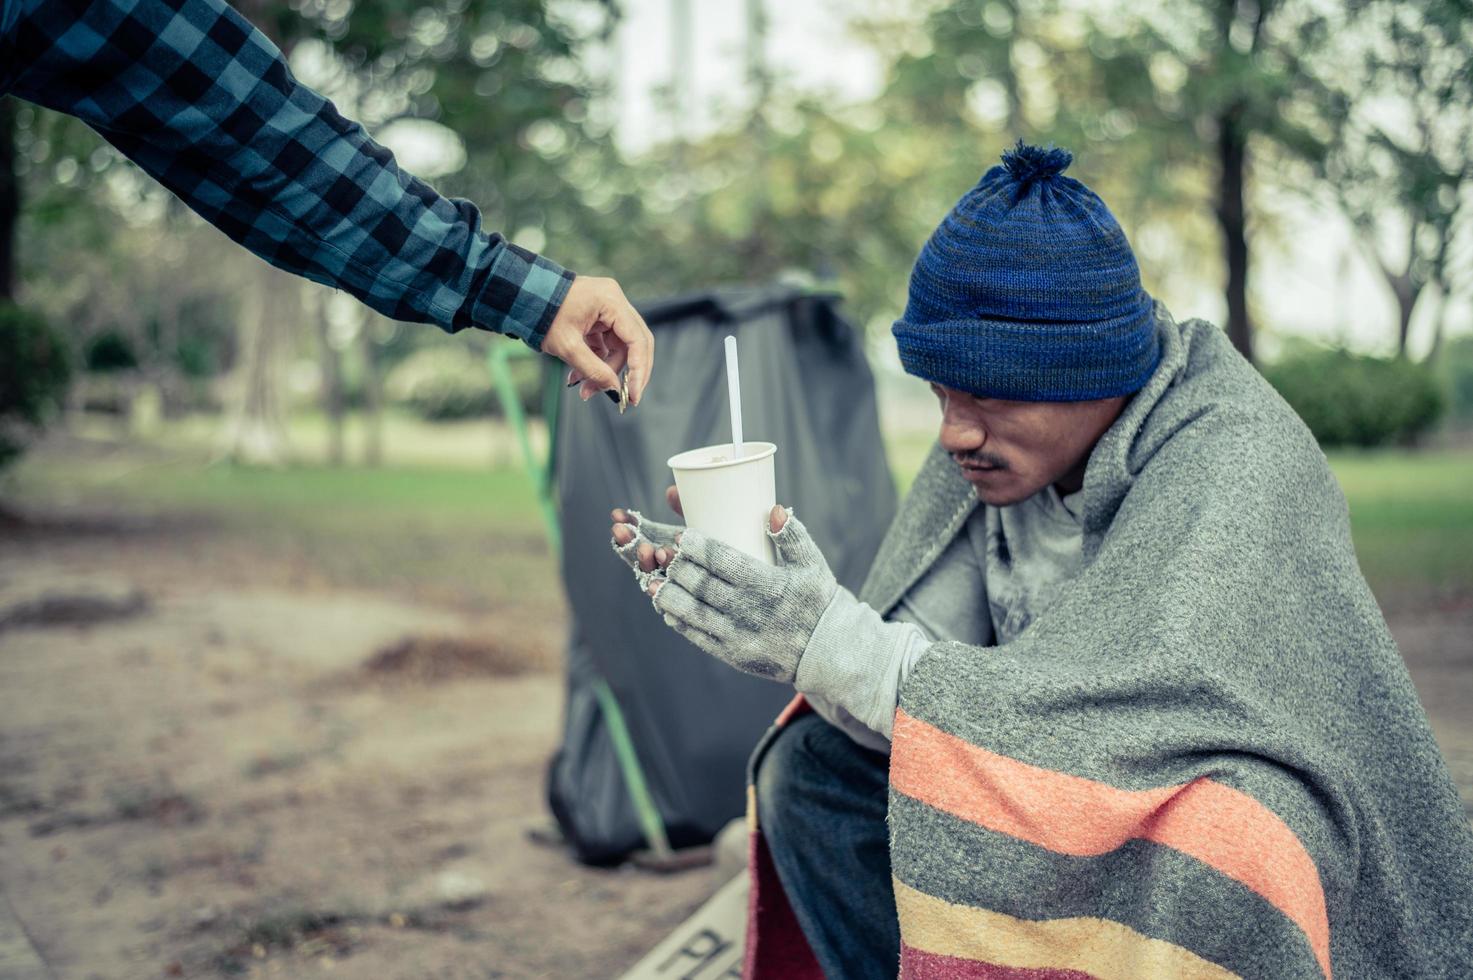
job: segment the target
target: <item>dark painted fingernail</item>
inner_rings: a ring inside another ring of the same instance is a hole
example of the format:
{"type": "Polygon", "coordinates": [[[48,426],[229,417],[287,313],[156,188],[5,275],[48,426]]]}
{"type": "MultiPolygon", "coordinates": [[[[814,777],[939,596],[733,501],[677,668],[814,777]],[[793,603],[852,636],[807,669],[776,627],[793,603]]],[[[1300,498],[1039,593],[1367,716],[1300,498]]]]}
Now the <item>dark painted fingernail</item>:
{"type": "Polygon", "coordinates": [[[618,392],[612,389],[605,389],[604,392],[617,406],[620,400],[618,392]]]}

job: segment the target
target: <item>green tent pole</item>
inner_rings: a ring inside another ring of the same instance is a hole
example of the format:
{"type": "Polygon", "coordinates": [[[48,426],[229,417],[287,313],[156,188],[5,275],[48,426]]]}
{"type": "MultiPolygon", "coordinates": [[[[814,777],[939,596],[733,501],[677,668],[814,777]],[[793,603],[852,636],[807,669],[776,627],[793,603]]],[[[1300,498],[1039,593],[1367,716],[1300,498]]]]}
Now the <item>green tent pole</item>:
{"type": "Polygon", "coordinates": [[[599,677],[593,682],[593,688],[627,787],[634,804],[642,832],[651,850],[657,858],[668,859],[673,853],[662,819],[647,785],[636,751],[621,710],[611,688],[603,678],[599,677]]]}
{"type": "Polygon", "coordinates": [[[538,503],[552,551],[556,554],[561,551],[561,531],[551,493],[550,482],[544,474],[551,471],[551,457],[545,465],[538,461],[531,443],[529,426],[509,366],[508,343],[496,343],[488,353],[488,366],[496,385],[504,416],[512,426],[517,436],[526,469],[536,485],[538,503]]]}
{"type": "MultiPolygon", "coordinates": [[[[488,352],[488,367],[497,388],[504,415],[516,432],[526,469],[534,481],[539,505],[551,548],[556,555],[561,550],[561,529],[553,500],[556,432],[561,403],[560,371],[547,369],[543,395],[544,412],[549,434],[549,452],[545,461],[538,460],[530,440],[530,431],[509,366],[512,349],[520,356],[533,356],[530,350],[523,352],[507,343],[495,343],[488,352]]],[[[650,849],[658,858],[665,859],[673,853],[661,816],[651,794],[621,709],[612,690],[603,678],[594,681],[593,689],[642,832],[650,849]]]]}

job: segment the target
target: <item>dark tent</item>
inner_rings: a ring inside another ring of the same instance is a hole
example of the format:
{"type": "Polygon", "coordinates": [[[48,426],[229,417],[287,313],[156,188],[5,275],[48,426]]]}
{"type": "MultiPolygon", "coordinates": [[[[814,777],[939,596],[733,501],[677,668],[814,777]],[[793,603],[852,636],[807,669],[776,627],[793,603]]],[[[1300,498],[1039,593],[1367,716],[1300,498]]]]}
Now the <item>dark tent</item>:
{"type": "Polygon", "coordinates": [[[776,443],[777,500],[794,508],[813,533],[842,583],[857,590],[896,508],[896,493],[880,439],[873,382],[858,333],[836,313],[834,296],[778,288],[714,292],[645,305],[641,311],[657,337],[657,370],[640,406],[622,417],[606,399],[570,408],[577,390],[563,392],[553,446],[562,569],[572,615],[563,742],[549,769],[549,799],[554,814],[580,860],[597,863],[615,862],[646,846],[658,851],[706,843],[743,808],[744,768],[750,748],[791,695],[791,688],[742,675],[694,648],[663,624],[608,544],[610,508],[627,505],[661,521],[679,521],[663,500],[672,478],[665,461],[676,452],[730,439],[722,346],[726,334],[736,335],[740,351],[746,438],[776,443]]]}

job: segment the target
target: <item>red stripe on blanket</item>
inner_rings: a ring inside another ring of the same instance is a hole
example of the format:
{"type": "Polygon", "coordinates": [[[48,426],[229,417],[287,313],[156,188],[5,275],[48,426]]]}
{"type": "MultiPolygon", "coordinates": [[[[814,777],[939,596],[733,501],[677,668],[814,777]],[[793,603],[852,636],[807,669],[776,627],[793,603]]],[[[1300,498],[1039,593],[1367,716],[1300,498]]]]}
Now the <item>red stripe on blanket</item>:
{"type": "Polygon", "coordinates": [[[765,840],[760,832],[753,832],[749,844],[749,871],[751,882],[748,904],[748,924],[745,943],[742,975],[745,980],[824,980],[823,972],[803,933],[781,884],[765,840]]]}
{"type": "Polygon", "coordinates": [[[922,951],[902,944],[901,967],[901,980],[1096,980],[1091,974],[1067,969],[1012,967],[922,951]]]}
{"type": "Polygon", "coordinates": [[[1182,785],[1132,791],[1077,776],[1033,766],[971,744],[898,710],[894,722],[890,782],[897,791],[962,819],[1065,855],[1090,856],[1108,853],[1131,839],[1149,840],[1185,853],[1245,885],[1275,906],[1304,932],[1325,976],[1330,978],[1329,929],[1323,889],[1314,862],[1293,831],[1275,814],[1251,796],[1205,777],[1182,785]]]}

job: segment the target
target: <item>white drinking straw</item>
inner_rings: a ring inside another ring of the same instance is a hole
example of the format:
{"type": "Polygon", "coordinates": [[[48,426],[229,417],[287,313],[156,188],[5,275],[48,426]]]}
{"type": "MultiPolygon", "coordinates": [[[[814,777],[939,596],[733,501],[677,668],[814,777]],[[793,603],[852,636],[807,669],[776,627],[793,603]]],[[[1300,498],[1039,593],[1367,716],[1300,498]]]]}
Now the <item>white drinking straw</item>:
{"type": "Polygon", "coordinates": [[[725,353],[733,445],[733,459],[740,459],[743,454],[743,436],[737,348],[735,335],[728,335],[725,339],[725,353]]]}

